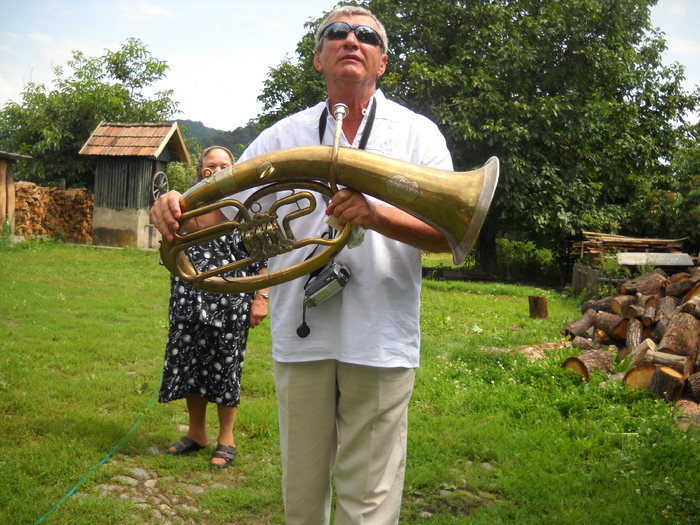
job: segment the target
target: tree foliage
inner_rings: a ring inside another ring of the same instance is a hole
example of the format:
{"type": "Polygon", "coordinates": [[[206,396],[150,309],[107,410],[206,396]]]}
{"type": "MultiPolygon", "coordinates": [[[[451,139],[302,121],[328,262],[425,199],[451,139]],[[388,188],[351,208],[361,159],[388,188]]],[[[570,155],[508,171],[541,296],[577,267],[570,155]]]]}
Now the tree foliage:
{"type": "Polygon", "coordinates": [[[93,168],[94,158],[78,155],[79,150],[100,122],[162,122],[170,120],[176,111],[178,104],[172,100],[173,90],[160,91],[152,98],[147,98],[142,91],[166,76],[167,63],[154,59],[140,40],[131,38],[116,52],[109,51],[101,57],[86,57],[81,51],[74,51],[71,60],[67,61],[67,73],[61,65],[52,68],[56,77],[50,91],[44,84],[26,83],[20,102],[9,102],[0,112],[0,149],[33,156],[33,161],[18,163],[16,178],[43,184],[58,184],[64,181],[67,186],[91,187],[94,183],[93,168]]]}
{"type": "MultiPolygon", "coordinates": [[[[386,25],[389,38],[389,68],[381,83],[386,95],[433,119],[446,134],[457,170],[473,169],[495,155],[501,160],[501,176],[494,201],[479,240],[477,256],[485,270],[495,266],[497,236],[507,236],[553,249],[564,263],[573,239],[586,230],[620,233],[647,231],[638,219],[648,211],[630,207],[649,194],[649,185],[672,182],[677,149],[691,140],[683,119],[698,105],[700,94],[682,90],[683,66],[661,64],[666,41],[651,27],[649,9],[656,0],[495,0],[465,1],[443,0],[373,0],[367,5],[386,25]]],[[[317,94],[318,77],[310,80],[313,68],[307,34],[299,45],[296,65],[287,59],[273,71],[262,97],[268,113],[260,119],[267,124],[308,101],[304,94],[317,94]]]]}

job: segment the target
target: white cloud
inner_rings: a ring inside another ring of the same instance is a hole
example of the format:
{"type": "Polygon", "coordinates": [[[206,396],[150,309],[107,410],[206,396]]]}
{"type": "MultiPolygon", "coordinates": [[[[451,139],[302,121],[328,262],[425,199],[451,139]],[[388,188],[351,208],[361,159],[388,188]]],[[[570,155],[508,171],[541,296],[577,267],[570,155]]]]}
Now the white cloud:
{"type": "Polygon", "coordinates": [[[44,44],[52,44],[54,39],[50,36],[42,33],[30,33],[26,36],[30,38],[30,39],[35,40],[44,44]]]}
{"type": "Polygon", "coordinates": [[[175,17],[172,12],[168,9],[159,5],[150,2],[146,0],[137,0],[127,3],[123,3],[118,6],[121,12],[128,18],[141,22],[148,22],[163,18],[174,19],[175,17]]]}

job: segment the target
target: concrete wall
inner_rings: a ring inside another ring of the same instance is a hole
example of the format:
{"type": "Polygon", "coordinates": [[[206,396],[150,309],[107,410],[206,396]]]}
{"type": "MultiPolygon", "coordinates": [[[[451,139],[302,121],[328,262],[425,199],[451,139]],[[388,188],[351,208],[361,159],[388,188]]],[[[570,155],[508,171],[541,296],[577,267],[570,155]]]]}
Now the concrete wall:
{"type": "Polygon", "coordinates": [[[93,213],[93,226],[92,243],[95,245],[133,247],[141,249],[155,249],[159,248],[160,235],[151,223],[150,216],[148,210],[126,208],[116,209],[95,207],[93,213]]]}

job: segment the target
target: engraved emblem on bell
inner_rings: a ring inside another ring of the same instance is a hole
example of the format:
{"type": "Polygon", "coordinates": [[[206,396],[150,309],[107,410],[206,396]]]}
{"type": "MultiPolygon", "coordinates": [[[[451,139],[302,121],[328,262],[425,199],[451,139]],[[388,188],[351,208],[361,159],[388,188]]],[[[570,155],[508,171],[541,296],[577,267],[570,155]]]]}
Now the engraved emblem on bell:
{"type": "Polygon", "coordinates": [[[418,183],[410,180],[403,176],[396,175],[387,180],[385,184],[387,193],[392,197],[410,203],[420,196],[420,187],[418,183]]]}

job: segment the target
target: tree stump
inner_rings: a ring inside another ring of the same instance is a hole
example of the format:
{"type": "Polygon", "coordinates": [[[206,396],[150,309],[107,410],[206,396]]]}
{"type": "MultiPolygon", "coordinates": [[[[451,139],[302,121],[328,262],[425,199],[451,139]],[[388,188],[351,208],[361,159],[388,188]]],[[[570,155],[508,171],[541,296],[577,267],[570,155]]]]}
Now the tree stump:
{"type": "Polygon", "coordinates": [[[530,318],[548,318],[548,306],[546,297],[538,296],[528,296],[530,316],[530,318]]]}

